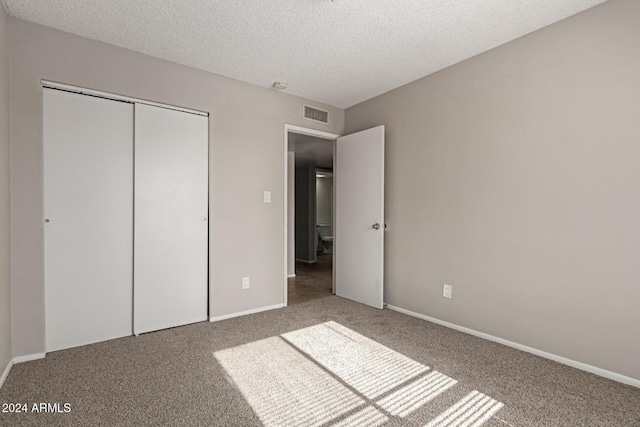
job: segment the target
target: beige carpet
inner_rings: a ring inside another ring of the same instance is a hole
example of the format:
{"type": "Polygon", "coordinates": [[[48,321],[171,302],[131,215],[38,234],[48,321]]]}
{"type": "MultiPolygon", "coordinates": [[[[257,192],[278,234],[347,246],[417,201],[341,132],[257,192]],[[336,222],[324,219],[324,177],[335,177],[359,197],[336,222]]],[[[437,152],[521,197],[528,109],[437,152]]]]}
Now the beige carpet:
{"type": "Polygon", "coordinates": [[[296,263],[296,276],[288,279],[288,305],[292,305],[332,295],[332,254],[325,253],[317,254],[317,262],[310,264],[298,261],[296,263]]]}
{"type": "Polygon", "coordinates": [[[291,425],[328,426],[521,426],[640,426],[640,390],[487,341],[388,310],[377,310],[332,296],[282,309],[210,324],[203,323],[61,351],[48,354],[46,359],[15,365],[0,393],[0,403],[26,403],[30,411],[34,403],[70,404],[70,413],[0,413],[0,425],[40,426],[145,425],[282,426],[291,425]]]}

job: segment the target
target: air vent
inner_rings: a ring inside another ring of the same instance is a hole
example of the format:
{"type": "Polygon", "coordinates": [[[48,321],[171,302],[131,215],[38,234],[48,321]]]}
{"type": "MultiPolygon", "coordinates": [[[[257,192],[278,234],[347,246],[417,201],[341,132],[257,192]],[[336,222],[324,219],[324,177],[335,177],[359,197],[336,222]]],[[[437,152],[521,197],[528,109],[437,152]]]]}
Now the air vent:
{"type": "Polygon", "coordinates": [[[325,124],[328,124],[328,116],[330,112],[306,105],[303,105],[303,114],[304,118],[317,122],[325,124]]]}

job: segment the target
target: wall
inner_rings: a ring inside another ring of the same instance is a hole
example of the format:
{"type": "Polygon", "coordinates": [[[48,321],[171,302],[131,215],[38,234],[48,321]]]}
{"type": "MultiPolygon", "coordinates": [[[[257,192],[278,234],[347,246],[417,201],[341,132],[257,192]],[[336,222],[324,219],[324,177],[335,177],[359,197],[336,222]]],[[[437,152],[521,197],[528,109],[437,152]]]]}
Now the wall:
{"type": "Polygon", "coordinates": [[[328,176],[323,178],[316,178],[316,222],[319,224],[332,224],[332,176],[328,176]]]}
{"type": "Polygon", "coordinates": [[[295,259],[307,262],[316,262],[317,237],[315,223],[315,166],[298,162],[295,168],[295,259]]]}
{"type": "Polygon", "coordinates": [[[327,236],[333,236],[332,226],[333,218],[332,206],[333,202],[332,196],[333,190],[333,177],[329,175],[325,177],[316,178],[316,224],[322,224],[323,226],[318,228],[318,232],[322,237],[327,236]]]}
{"type": "Polygon", "coordinates": [[[295,152],[288,152],[288,172],[287,177],[288,181],[287,192],[287,201],[288,205],[287,220],[287,252],[287,276],[295,276],[295,152]]]}
{"type": "Polygon", "coordinates": [[[640,380],[640,143],[640,1],[615,0],[346,110],[347,134],[383,123],[386,127],[386,218],[389,228],[386,234],[386,303],[640,380]],[[453,299],[442,298],[443,283],[453,284],[453,299]]]}
{"type": "MultiPolygon", "coordinates": [[[[42,235],[43,192],[42,173],[42,79],[43,79],[210,112],[210,315],[215,317],[283,303],[284,255],[284,123],[313,128],[311,123],[301,117],[304,100],[269,89],[254,86],[15,19],[10,20],[11,72],[13,77],[11,96],[12,234],[13,355],[25,355],[44,351],[44,299],[42,235]],[[251,290],[241,290],[241,276],[251,276],[251,290]],[[272,204],[263,203],[264,190],[272,191],[272,204]]],[[[320,130],[342,134],[344,123],[344,111],[322,105],[335,120],[320,130]]]]}
{"type": "MultiPolygon", "coordinates": [[[[9,138],[9,51],[8,18],[3,4],[0,4],[0,377],[1,378],[12,357],[11,338],[11,308],[10,257],[10,161],[9,138]]],[[[3,381],[0,379],[0,387],[3,381]]]]}

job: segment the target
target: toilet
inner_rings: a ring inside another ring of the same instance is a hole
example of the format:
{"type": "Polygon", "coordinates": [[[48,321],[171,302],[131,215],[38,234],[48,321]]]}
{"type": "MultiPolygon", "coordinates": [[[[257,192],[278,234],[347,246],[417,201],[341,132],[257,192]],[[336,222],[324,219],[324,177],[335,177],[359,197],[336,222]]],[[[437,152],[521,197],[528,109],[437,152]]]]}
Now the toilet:
{"type": "Polygon", "coordinates": [[[328,253],[332,253],[333,236],[328,235],[326,236],[321,236],[321,239],[323,246],[324,251],[328,253]]]}
{"type": "Polygon", "coordinates": [[[332,233],[332,228],[330,224],[317,224],[316,227],[318,231],[318,252],[332,253],[333,238],[332,233]]]}

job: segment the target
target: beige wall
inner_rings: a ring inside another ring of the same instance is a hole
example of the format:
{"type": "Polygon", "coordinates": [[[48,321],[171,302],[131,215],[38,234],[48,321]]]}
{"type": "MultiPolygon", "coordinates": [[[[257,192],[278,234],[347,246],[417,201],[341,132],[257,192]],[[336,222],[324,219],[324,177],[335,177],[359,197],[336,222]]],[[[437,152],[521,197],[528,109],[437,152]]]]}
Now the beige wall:
{"type": "Polygon", "coordinates": [[[10,157],[9,150],[9,53],[8,30],[8,19],[3,4],[0,4],[0,375],[2,375],[12,356],[11,343],[11,306],[10,263],[10,184],[9,161],[10,157]]]}
{"type": "Polygon", "coordinates": [[[13,231],[12,249],[13,333],[14,356],[44,352],[44,301],[42,235],[42,92],[40,80],[44,79],[210,112],[210,215],[211,221],[210,238],[211,316],[218,316],[283,303],[284,275],[284,123],[338,133],[343,132],[344,110],[319,105],[330,112],[332,122],[327,126],[318,126],[302,118],[303,99],[192,69],[119,48],[10,18],[12,87],[11,116],[12,205],[13,231]],[[251,290],[241,290],[241,276],[251,276],[251,290]],[[263,204],[264,190],[272,190],[272,204],[263,204]]]}
{"type": "Polygon", "coordinates": [[[388,225],[386,254],[386,302],[390,304],[640,380],[640,132],[640,3],[636,0],[615,0],[346,110],[347,133],[382,124],[386,125],[386,217],[388,225]],[[443,283],[453,284],[453,300],[442,298],[443,283]]]}

